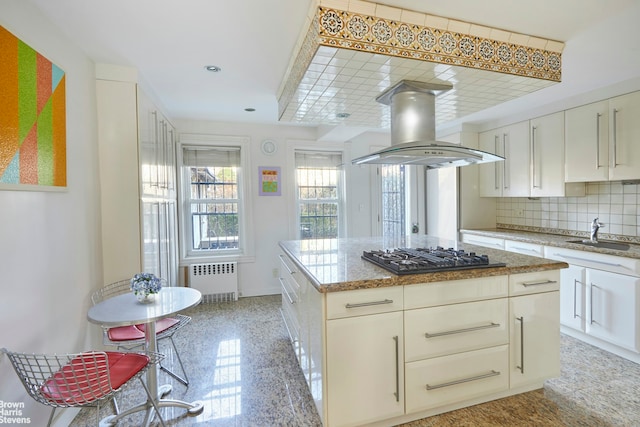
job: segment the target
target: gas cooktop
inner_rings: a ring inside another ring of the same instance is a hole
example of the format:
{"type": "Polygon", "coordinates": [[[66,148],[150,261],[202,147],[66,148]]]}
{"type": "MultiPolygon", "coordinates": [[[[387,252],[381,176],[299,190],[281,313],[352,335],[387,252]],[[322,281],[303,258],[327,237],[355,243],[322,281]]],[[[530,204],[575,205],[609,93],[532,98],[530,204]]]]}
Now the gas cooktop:
{"type": "Polygon", "coordinates": [[[401,248],[390,250],[384,250],[363,251],[362,258],[399,275],[410,274],[469,269],[499,267],[507,265],[502,263],[490,263],[487,255],[478,255],[474,252],[468,252],[451,248],[445,249],[441,247],[434,248],[401,248]]]}

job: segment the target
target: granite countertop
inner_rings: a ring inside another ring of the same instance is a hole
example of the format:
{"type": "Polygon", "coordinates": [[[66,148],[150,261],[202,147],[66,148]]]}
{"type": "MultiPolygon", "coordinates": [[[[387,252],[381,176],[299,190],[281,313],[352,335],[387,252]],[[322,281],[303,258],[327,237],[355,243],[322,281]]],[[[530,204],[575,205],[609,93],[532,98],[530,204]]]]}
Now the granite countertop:
{"type": "Polygon", "coordinates": [[[318,291],[323,293],[329,292],[373,288],[493,276],[567,268],[567,263],[523,255],[425,235],[412,235],[394,239],[370,238],[327,239],[284,241],[279,242],[279,246],[291,257],[298,268],[309,280],[318,291]],[[366,250],[379,250],[399,248],[438,247],[462,249],[469,252],[488,255],[491,262],[506,263],[506,267],[498,267],[404,275],[397,275],[361,258],[362,252],[366,250]]]}
{"type": "Polygon", "coordinates": [[[569,243],[568,240],[581,240],[587,238],[574,235],[556,234],[523,230],[499,228],[493,229],[464,229],[459,231],[462,233],[490,237],[507,239],[509,240],[555,247],[612,255],[630,258],[640,259],[640,245],[635,242],[634,238],[619,239],[615,239],[616,243],[629,243],[629,250],[619,250],[588,246],[576,243],[569,243]]]}

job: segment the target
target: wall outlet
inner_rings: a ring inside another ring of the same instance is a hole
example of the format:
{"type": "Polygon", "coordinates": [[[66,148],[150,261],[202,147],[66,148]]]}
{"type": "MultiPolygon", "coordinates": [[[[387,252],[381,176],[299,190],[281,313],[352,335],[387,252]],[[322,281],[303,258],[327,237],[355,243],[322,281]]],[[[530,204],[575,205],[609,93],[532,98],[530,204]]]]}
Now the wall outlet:
{"type": "Polygon", "coordinates": [[[277,278],[279,276],[279,272],[278,268],[274,268],[272,271],[272,274],[273,278],[277,278]]]}
{"type": "Polygon", "coordinates": [[[514,217],[523,218],[525,217],[525,213],[524,209],[516,209],[513,211],[514,217]]]}

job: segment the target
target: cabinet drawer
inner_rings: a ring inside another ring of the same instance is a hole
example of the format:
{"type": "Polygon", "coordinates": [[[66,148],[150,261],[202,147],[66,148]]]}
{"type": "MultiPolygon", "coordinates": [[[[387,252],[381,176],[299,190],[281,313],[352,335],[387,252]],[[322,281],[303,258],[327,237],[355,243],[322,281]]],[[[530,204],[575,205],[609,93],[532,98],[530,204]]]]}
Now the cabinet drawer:
{"type": "Polygon", "coordinates": [[[512,252],[519,253],[525,255],[540,257],[544,257],[544,247],[541,245],[522,242],[505,240],[505,250],[512,252]]]}
{"type": "Polygon", "coordinates": [[[282,253],[281,252],[278,256],[280,260],[280,277],[286,277],[292,281],[300,283],[300,280],[305,279],[298,270],[298,269],[290,258],[282,253]]]}
{"type": "Polygon", "coordinates": [[[635,258],[630,258],[592,252],[552,247],[545,247],[545,258],[567,262],[569,264],[592,268],[631,276],[640,277],[640,260],[635,258]]]}
{"type": "Polygon", "coordinates": [[[405,360],[409,362],[427,358],[500,345],[508,343],[508,302],[507,298],[498,299],[405,311],[405,360]]]}
{"type": "Polygon", "coordinates": [[[408,363],[405,365],[406,409],[407,413],[430,409],[497,392],[507,390],[509,385],[508,355],[508,345],[500,346],[408,363]]]}
{"type": "Polygon", "coordinates": [[[508,295],[508,276],[495,276],[491,277],[486,277],[409,285],[404,285],[405,309],[421,308],[449,304],[505,297],[508,295]]]}
{"type": "Polygon", "coordinates": [[[403,310],[403,287],[400,286],[374,289],[367,289],[327,293],[327,319],[331,319],[398,311],[403,310]]]}
{"type": "Polygon", "coordinates": [[[463,242],[475,245],[487,247],[497,249],[504,249],[504,245],[505,243],[504,239],[497,238],[485,236],[481,236],[468,234],[463,234],[463,242]]]}
{"type": "Polygon", "coordinates": [[[295,348],[296,347],[299,335],[299,326],[296,313],[295,308],[291,302],[286,298],[285,289],[284,285],[282,285],[282,306],[281,310],[286,329],[295,348]]]}
{"type": "Polygon", "coordinates": [[[560,270],[548,270],[528,273],[514,274],[509,276],[509,292],[510,296],[531,294],[545,292],[555,291],[559,290],[560,282],[560,270]]]}

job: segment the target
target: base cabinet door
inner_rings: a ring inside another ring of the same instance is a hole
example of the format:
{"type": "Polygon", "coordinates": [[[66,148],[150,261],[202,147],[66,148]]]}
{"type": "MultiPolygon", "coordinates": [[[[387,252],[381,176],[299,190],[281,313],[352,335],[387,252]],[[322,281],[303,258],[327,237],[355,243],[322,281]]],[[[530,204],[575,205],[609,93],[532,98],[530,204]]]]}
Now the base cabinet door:
{"type": "Polygon", "coordinates": [[[327,321],[326,365],[327,369],[327,409],[329,426],[357,426],[402,415],[404,414],[403,331],[403,312],[399,311],[387,313],[336,319],[327,321]]]}
{"type": "Polygon", "coordinates": [[[585,304],[586,300],[585,298],[586,288],[585,273],[586,269],[580,266],[570,265],[569,268],[561,270],[560,293],[560,323],[565,326],[584,332],[585,328],[586,308],[585,304]]]}
{"type": "Polygon", "coordinates": [[[560,342],[559,319],[560,310],[559,303],[559,291],[541,293],[510,298],[511,333],[510,342],[510,387],[514,388],[543,381],[548,378],[560,376],[560,342]]]}
{"type": "Polygon", "coordinates": [[[588,334],[625,348],[635,351],[640,350],[638,343],[638,316],[637,311],[640,295],[638,291],[640,284],[640,278],[592,269],[586,269],[587,293],[587,309],[586,330],[588,334]]]}

